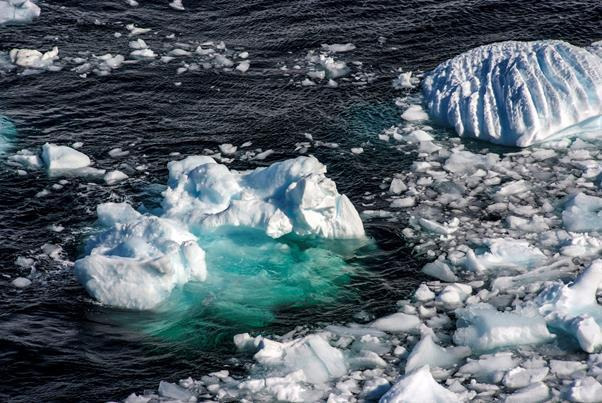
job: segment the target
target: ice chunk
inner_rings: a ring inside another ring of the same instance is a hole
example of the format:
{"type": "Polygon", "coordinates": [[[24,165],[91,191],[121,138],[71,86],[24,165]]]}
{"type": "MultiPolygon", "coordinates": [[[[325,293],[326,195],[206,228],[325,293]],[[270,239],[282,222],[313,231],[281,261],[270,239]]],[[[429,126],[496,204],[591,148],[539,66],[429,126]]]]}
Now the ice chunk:
{"type": "Polygon", "coordinates": [[[39,17],[40,13],[40,9],[32,0],[0,0],[0,25],[11,23],[26,23],[30,22],[35,18],[39,17]]]}
{"type": "Polygon", "coordinates": [[[28,279],[23,277],[17,277],[11,282],[14,287],[19,288],[25,288],[31,285],[32,281],[28,279]]]}
{"type": "Polygon", "coordinates": [[[477,351],[487,351],[502,347],[549,342],[554,337],[548,331],[545,320],[541,316],[535,315],[529,317],[515,313],[499,311],[487,304],[477,304],[455,311],[458,318],[457,325],[453,338],[456,344],[468,346],[477,351]]]}
{"type": "Polygon", "coordinates": [[[325,51],[333,53],[339,53],[351,51],[356,49],[355,45],[351,43],[342,44],[338,44],[334,43],[336,44],[322,44],[321,46],[325,51]]]}
{"type": "Polygon", "coordinates": [[[565,203],[562,218],[565,228],[570,231],[577,232],[587,232],[594,231],[598,232],[602,231],[602,198],[599,197],[586,195],[582,193],[577,193],[569,198],[565,203]]]}
{"type": "Polygon", "coordinates": [[[270,368],[283,370],[289,373],[301,370],[308,382],[317,384],[324,383],[331,379],[343,376],[347,371],[347,364],[341,351],[333,347],[321,335],[311,335],[283,343],[276,342],[265,338],[259,342],[258,351],[253,357],[257,362],[270,368]]]}
{"type": "Polygon", "coordinates": [[[405,372],[409,373],[426,365],[431,367],[450,368],[460,363],[462,359],[470,355],[471,351],[468,347],[453,347],[445,348],[441,347],[435,343],[430,335],[425,335],[414,347],[407,359],[405,368],[405,372]]]}
{"type": "Polygon", "coordinates": [[[10,56],[11,62],[20,67],[38,69],[49,69],[59,57],[58,55],[59,51],[57,47],[54,47],[53,49],[44,53],[37,50],[29,49],[12,49],[9,54],[10,56]]]}
{"type": "Polygon", "coordinates": [[[573,336],[583,350],[590,353],[602,346],[602,332],[600,328],[602,321],[602,307],[597,303],[596,294],[602,280],[602,260],[598,259],[593,262],[586,270],[581,273],[574,283],[567,285],[561,283],[555,284],[547,288],[536,298],[535,302],[539,308],[539,312],[543,315],[550,326],[573,336]]]}
{"type": "Polygon", "coordinates": [[[47,143],[42,146],[41,158],[44,164],[49,171],[71,170],[88,167],[91,163],[90,158],[81,152],[67,146],[60,146],[47,143]]]}
{"type": "Polygon", "coordinates": [[[405,120],[410,122],[426,120],[428,119],[428,115],[420,105],[411,105],[402,113],[401,118],[405,120]]]}
{"type": "Polygon", "coordinates": [[[444,165],[444,169],[455,174],[472,174],[479,169],[487,170],[496,164],[499,160],[499,156],[492,154],[481,155],[466,151],[455,151],[449,156],[444,165]]]}
{"type": "Polygon", "coordinates": [[[577,125],[596,127],[595,121],[601,119],[602,105],[602,59],[586,50],[561,41],[543,41],[525,42],[509,41],[478,47],[441,64],[424,79],[423,87],[427,108],[434,119],[455,129],[460,136],[472,137],[500,144],[524,147],[547,140],[577,125]]]}
{"type": "Polygon", "coordinates": [[[529,242],[522,240],[497,238],[499,239],[492,239],[484,240],[481,246],[474,249],[469,250],[463,264],[466,269],[479,273],[504,269],[509,269],[517,271],[524,271],[537,266],[546,261],[546,256],[538,249],[529,244],[529,242]]]}
{"type": "Polygon", "coordinates": [[[374,328],[382,331],[394,333],[407,332],[414,332],[417,330],[421,323],[420,319],[416,316],[399,312],[377,319],[369,325],[374,328]]]}
{"type": "Polygon", "coordinates": [[[111,185],[122,181],[129,178],[129,176],[121,171],[117,170],[107,172],[104,176],[104,181],[109,185],[111,185]]]}
{"type": "Polygon", "coordinates": [[[571,384],[566,397],[569,401],[578,402],[600,402],[602,395],[602,385],[594,378],[590,376],[581,379],[577,379],[571,384]]]}
{"type": "Polygon", "coordinates": [[[513,394],[506,397],[503,403],[527,403],[544,402],[549,400],[550,394],[549,389],[547,385],[541,382],[537,382],[530,385],[520,389],[516,390],[513,394]]]}
{"type": "Polygon", "coordinates": [[[478,359],[468,359],[468,362],[461,367],[457,372],[461,374],[471,374],[477,381],[484,382],[498,383],[502,380],[505,371],[507,371],[517,366],[517,360],[513,358],[511,353],[504,352],[489,355],[488,354],[480,356],[478,359]]]}
{"type": "Polygon", "coordinates": [[[90,239],[86,247],[87,256],[75,262],[75,275],[93,297],[104,304],[131,309],[153,309],[167,298],[175,287],[192,280],[204,281],[206,277],[205,254],[197,243],[196,237],[172,220],[150,216],[137,215],[122,206],[111,205],[99,207],[99,218],[101,222],[114,224],[104,232],[90,239]],[[124,222],[117,221],[124,216],[124,222]]]}
{"type": "Polygon", "coordinates": [[[379,403],[412,403],[416,402],[427,403],[444,403],[461,402],[459,396],[440,385],[433,379],[428,366],[424,366],[401,379],[385,394],[380,398],[379,403]]]}

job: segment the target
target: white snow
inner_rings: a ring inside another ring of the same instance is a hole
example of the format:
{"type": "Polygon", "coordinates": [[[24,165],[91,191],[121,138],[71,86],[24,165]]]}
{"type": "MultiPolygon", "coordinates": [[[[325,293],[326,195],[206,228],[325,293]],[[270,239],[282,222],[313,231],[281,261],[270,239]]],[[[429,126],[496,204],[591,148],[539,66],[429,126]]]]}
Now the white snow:
{"type": "Polygon", "coordinates": [[[471,50],[441,64],[426,77],[423,87],[427,108],[434,119],[453,128],[461,136],[472,137],[500,144],[524,147],[550,139],[558,135],[572,133],[571,129],[579,125],[579,130],[586,131],[598,127],[602,114],[602,59],[586,50],[561,41],[547,41],[521,42],[509,41],[482,46],[471,50]]]}

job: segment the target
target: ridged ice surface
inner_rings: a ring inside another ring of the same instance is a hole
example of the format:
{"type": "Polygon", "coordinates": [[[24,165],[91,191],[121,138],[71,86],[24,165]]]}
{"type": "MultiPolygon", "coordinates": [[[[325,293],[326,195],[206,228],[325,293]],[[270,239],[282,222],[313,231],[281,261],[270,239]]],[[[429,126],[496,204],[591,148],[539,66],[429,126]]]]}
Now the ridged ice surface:
{"type": "Polygon", "coordinates": [[[471,137],[499,144],[524,147],[561,135],[563,131],[572,128],[585,131],[600,130],[600,120],[602,113],[602,60],[592,47],[591,52],[562,41],[544,41],[526,42],[508,41],[479,47],[459,55],[439,65],[424,79],[423,88],[427,108],[432,117],[441,123],[452,127],[461,136],[471,137]]]}

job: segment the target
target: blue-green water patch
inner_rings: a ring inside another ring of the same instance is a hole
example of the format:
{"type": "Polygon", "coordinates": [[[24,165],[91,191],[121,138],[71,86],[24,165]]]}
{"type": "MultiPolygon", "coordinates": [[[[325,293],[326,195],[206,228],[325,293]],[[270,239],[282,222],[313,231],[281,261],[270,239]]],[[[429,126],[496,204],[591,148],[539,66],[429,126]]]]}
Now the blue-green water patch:
{"type": "MultiPolygon", "coordinates": [[[[202,236],[198,241],[206,252],[208,276],[206,282],[191,282],[173,292],[169,300],[153,312],[132,312],[116,311],[111,315],[119,323],[161,340],[189,347],[210,347],[230,340],[234,334],[263,328],[278,322],[282,313],[313,308],[318,309],[353,302],[357,292],[350,286],[351,278],[363,269],[353,262],[356,249],[367,242],[310,240],[288,237],[275,240],[258,231],[250,230],[217,233],[202,236]]],[[[375,246],[363,245],[369,249],[375,246]]]]}
{"type": "Polygon", "coordinates": [[[12,122],[6,117],[0,116],[0,153],[4,153],[9,148],[12,141],[16,135],[16,128],[12,122]]]}

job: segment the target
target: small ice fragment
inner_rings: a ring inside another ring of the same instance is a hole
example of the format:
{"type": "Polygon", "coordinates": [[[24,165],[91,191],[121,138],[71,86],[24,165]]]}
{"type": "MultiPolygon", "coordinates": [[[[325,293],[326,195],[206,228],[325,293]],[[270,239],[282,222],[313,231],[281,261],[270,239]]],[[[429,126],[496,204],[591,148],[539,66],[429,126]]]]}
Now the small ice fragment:
{"type": "Polygon", "coordinates": [[[229,143],[227,143],[219,145],[220,152],[226,155],[232,155],[236,153],[237,149],[237,147],[229,143]]]}
{"type": "Polygon", "coordinates": [[[363,148],[359,147],[355,148],[351,148],[351,151],[352,153],[357,155],[363,153],[363,148]]]}
{"type": "Polygon", "coordinates": [[[334,43],[336,44],[322,44],[321,46],[325,51],[335,53],[339,53],[351,51],[356,49],[355,45],[351,43],[342,44],[338,44],[334,43]]]}
{"type": "Polygon", "coordinates": [[[416,316],[399,312],[375,320],[369,326],[382,331],[393,333],[412,332],[416,331],[421,323],[420,319],[416,316]]]}
{"type": "Polygon", "coordinates": [[[424,110],[420,105],[410,105],[404,112],[400,117],[405,120],[410,122],[426,120],[428,119],[428,116],[424,110]]]}
{"type": "Polygon", "coordinates": [[[249,70],[250,66],[250,62],[246,60],[237,65],[236,70],[240,71],[240,72],[244,73],[249,70]]]}
{"type": "Polygon", "coordinates": [[[129,178],[129,176],[121,171],[117,170],[113,170],[106,173],[104,177],[104,181],[109,185],[111,185],[122,181],[129,178]]]}
{"type": "Polygon", "coordinates": [[[29,279],[21,277],[17,277],[19,278],[16,278],[11,282],[14,287],[19,288],[24,288],[28,287],[32,283],[29,279]]]}

